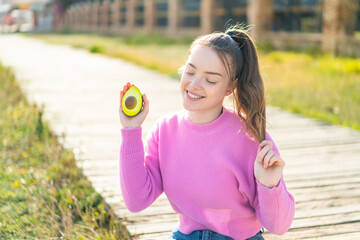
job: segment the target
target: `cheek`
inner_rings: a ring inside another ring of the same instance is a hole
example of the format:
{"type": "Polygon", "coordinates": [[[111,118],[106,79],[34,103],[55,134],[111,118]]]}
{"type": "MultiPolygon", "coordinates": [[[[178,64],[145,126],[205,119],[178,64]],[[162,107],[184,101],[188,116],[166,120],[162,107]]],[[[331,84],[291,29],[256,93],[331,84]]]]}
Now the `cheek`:
{"type": "Polygon", "coordinates": [[[185,87],[186,83],[185,85],[185,81],[184,76],[182,76],[180,82],[180,90],[183,91],[185,87]]]}
{"type": "Polygon", "coordinates": [[[189,80],[188,77],[184,74],[182,74],[180,81],[180,89],[182,89],[182,91],[189,82],[189,80]]]}

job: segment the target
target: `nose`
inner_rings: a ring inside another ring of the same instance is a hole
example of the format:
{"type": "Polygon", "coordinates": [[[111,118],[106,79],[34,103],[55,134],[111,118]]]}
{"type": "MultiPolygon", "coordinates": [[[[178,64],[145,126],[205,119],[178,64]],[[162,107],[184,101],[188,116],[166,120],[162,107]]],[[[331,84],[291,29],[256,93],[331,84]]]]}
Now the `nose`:
{"type": "Polygon", "coordinates": [[[191,87],[193,87],[195,89],[200,89],[201,87],[201,77],[199,75],[195,75],[192,81],[191,80],[191,85],[190,83],[191,87]]]}

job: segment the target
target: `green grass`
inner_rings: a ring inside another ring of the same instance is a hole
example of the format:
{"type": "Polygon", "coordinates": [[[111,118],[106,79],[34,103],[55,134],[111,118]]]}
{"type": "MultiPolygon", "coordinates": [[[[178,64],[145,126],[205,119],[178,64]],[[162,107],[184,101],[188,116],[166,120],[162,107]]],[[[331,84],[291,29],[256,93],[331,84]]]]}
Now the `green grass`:
{"type": "Polygon", "coordinates": [[[359,31],[357,32],[354,33],[355,38],[360,38],[360,32],[359,31]]]}
{"type": "MultiPolygon", "coordinates": [[[[264,43],[260,45],[259,55],[261,70],[265,82],[268,97],[267,101],[270,105],[277,106],[289,111],[320,119],[332,123],[346,126],[360,130],[360,63],[357,59],[342,57],[333,57],[311,48],[306,53],[277,51],[269,44],[264,43]]],[[[129,37],[111,37],[88,34],[43,34],[39,35],[28,35],[35,38],[42,39],[50,43],[65,44],[113,57],[121,58],[158,71],[173,77],[179,80],[178,68],[182,66],[185,62],[190,43],[189,39],[166,39],[163,35],[156,34],[149,36],[139,34],[129,37]]]]}
{"type": "Polygon", "coordinates": [[[126,230],[115,217],[98,193],[92,188],[90,183],[82,173],[81,169],[76,166],[74,156],[69,150],[65,150],[57,141],[47,122],[43,121],[41,108],[29,104],[22,93],[11,71],[0,65],[0,193],[0,239],[48,239],[52,238],[61,239],[128,239],[126,230]]]}
{"type": "Polygon", "coordinates": [[[289,111],[302,114],[311,117],[319,119],[335,124],[351,127],[360,131],[360,62],[356,59],[337,57],[336,58],[325,54],[317,55],[313,55],[304,53],[284,52],[279,52],[275,51],[261,56],[261,61],[262,71],[267,89],[267,93],[269,97],[268,101],[271,105],[278,106],[289,111]]]}

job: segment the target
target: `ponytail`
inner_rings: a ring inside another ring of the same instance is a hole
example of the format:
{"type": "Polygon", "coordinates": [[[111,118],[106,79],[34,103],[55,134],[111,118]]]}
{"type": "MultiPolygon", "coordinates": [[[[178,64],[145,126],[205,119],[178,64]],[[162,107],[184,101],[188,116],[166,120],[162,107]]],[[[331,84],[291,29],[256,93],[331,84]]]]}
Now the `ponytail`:
{"type": "Polygon", "coordinates": [[[225,32],[238,44],[240,52],[240,61],[237,60],[234,83],[234,96],[237,113],[241,119],[245,122],[246,129],[260,142],[266,139],[266,106],[264,92],[264,85],[260,73],[257,54],[254,42],[250,36],[246,31],[238,29],[230,29],[225,32]]]}

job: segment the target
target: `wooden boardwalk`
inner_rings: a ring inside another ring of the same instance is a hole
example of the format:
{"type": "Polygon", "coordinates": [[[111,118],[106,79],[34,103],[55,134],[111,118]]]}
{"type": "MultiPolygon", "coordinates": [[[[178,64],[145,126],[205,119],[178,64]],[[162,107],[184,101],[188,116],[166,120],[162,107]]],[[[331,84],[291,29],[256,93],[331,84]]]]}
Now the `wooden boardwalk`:
{"type": "MultiPolygon", "coordinates": [[[[178,82],[155,72],[140,68],[132,64],[98,55],[92,55],[84,51],[63,46],[48,45],[41,42],[13,35],[7,36],[0,36],[0,58],[3,64],[12,66],[24,90],[32,102],[45,103],[45,116],[51,123],[53,128],[65,146],[73,149],[79,164],[95,187],[123,220],[135,239],[166,239],[177,222],[177,216],[170,207],[164,194],[149,208],[139,213],[131,213],[125,208],[120,191],[118,171],[118,155],[120,140],[120,125],[117,114],[119,89],[126,81],[133,81],[142,91],[146,92],[151,102],[150,113],[142,128],[144,137],[155,119],[166,113],[182,108],[178,88],[178,82]]],[[[360,132],[345,128],[331,125],[285,112],[275,108],[268,108],[269,130],[286,162],[284,177],[288,188],[296,200],[296,212],[294,221],[289,232],[279,237],[269,233],[264,233],[265,239],[360,239],[360,132]]]]}

